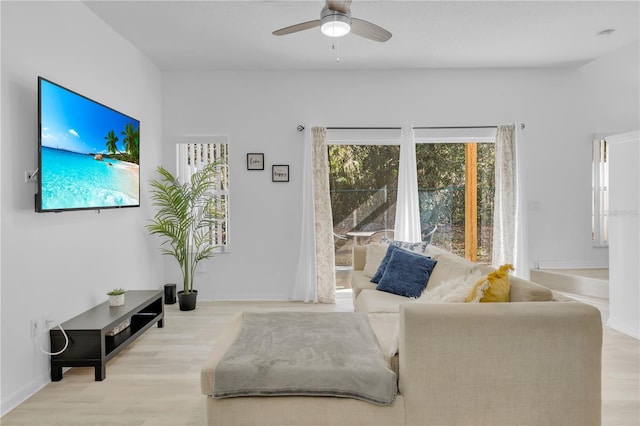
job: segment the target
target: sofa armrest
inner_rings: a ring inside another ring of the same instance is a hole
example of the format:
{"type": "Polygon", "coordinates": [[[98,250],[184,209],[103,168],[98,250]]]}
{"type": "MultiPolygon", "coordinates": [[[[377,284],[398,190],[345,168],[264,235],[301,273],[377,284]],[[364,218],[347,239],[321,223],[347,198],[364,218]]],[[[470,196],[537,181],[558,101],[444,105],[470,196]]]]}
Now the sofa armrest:
{"type": "Polygon", "coordinates": [[[399,389],[405,400],[407,425],[422,424],[465,425],[472,419],[474,424],[491,425],[599,425],[601,420],[601,366],[602,326],[600,313],[596,308],[582,303],[522,302],[523,303],[437,304],[407,303],[400,306],[399,373],[399,389]]]}
{"type": "Polygon", "coordinates": [[[366,246],[362,245],[354,245],[353,250],[353,270],[363,270],[366,262],[366,246]]]}

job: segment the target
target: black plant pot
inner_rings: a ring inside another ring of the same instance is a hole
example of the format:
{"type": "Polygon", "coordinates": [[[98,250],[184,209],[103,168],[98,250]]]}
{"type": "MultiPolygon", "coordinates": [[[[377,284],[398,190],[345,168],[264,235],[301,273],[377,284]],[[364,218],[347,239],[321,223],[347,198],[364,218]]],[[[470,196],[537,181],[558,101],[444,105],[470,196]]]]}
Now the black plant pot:
{"type": "Polygon", "coordinates": [[[182,311],[186,311],[195,310],[196,306],[197,290],[193,290],[189,293],[185,293],[184,291],[179,291],[178,294],[179,309],[182,311]]]}

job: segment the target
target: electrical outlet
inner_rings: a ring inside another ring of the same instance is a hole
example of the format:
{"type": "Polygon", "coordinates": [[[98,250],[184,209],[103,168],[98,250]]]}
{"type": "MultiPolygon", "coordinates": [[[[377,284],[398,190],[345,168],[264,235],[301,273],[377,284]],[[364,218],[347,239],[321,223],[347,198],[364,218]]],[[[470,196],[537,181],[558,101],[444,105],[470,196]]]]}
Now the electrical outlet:
{"type": "Polygon", "coordinates": [[[35,338],[39,336],[40,332],[39,327],[39,322],[36,320],[32,320],[30,324],[30,330],[31,338],[35,338]]]}
{"type": "Polygon", "coordinates": [[[25,183],[35,182],[38,170],[37,169],[33,171],[30,171],[28,170],[24,172],[24,175],[25,183]]]}
{"type": "Polygon", "coordinates": [[[34,182],[36,181],[37,171],[38,170],[32,171],[28,171],[28,170],[24,172],[24,175],[25,183],[29,183],[34,182]]]}

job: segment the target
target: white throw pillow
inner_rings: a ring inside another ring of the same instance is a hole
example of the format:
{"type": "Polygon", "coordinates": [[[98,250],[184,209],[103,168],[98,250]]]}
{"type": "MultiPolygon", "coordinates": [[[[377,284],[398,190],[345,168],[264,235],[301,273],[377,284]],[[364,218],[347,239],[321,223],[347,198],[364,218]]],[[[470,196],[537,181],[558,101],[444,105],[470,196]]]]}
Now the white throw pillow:
{"type": "Polygon", "coordinates": [[[439,257],[443,255],[448,255],[453,254],[443,249],[438,247],[431,244],[428,244],[425,249],[425,251],[426,255],[435,259],[438,260],[439,257]]]}
{"type": "Polygon", "coordinates": [[[363,271],[364,275],[370,278],[375,275],[383,259],[386,254],[388,248],[388,244],[378,243],[369,243],[366,247],[366,252],[365,263],[363,271]]]}
{"type": "Polygon", "coordinates": [[[437,263],[430,276],[427,288],[433,289],[441,284],[454,278],[462,277],[466,277],[473,272],[477,268],[477,264],[455,255],[451,254],[442,255],[437,258],[437,263]]]}
{"type": "Polygon", "coordinates": [[[481,271],[476,270],[467,275],[455,277],[449,280],[444,281],[438,286],[432,289],[427,288],[426,291],[415,301],[423,303],[463,303],[473,287],[483,275],[481,271]]]}

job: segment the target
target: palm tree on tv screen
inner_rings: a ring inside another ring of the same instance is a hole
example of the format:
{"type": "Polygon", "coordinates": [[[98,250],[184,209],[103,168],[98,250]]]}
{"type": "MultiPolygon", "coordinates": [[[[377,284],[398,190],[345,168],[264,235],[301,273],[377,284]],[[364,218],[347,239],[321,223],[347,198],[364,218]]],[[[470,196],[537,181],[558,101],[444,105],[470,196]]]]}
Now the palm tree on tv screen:
{"type": "Polygon", "coordinates": [[[114,130],[112,130],[103,138],[107,140],[106,145],[106,147],[109,153],[116,153],[118,152],[117,147],[117,143],[119,139],[117,136],[115,136],[114,130]]]}
{"type": "Polygon", "coordinates": [[[130,160],[136,163],[138,162],[139,154],[139,130],[134,128],[133,123],[130,123],[125,126],[125,130],[121,134],[125,136],[123,140],[123,144],[124,148],[129,156],[130,160]]]}

